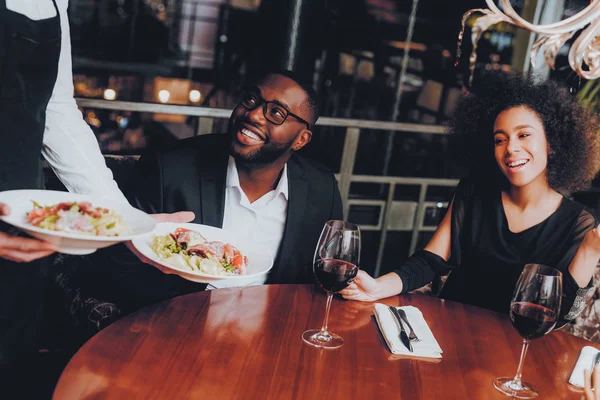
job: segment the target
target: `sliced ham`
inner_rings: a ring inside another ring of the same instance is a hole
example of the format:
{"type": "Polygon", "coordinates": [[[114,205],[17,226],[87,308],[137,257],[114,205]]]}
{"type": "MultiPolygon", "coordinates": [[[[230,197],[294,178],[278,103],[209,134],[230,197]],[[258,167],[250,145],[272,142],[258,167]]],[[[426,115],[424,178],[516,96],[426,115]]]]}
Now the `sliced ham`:
{"type": "Polygon", "coordinates": [[[183,228],[177,228],[174,233],[171,234],[171,236],[179,245],[185,249],[191,248],[197,245],[206,243],[207,241],[200,233],[183,228]]]}
{"type": "Polygon", "coordinates": [[[232,245],[231,244],[218,241],[213,241],[200,244],[187,248],[188,253],[193,254],[198,254],[206,256],[206,254],[210,254],[220,260],[224,259],[228,263],[232,263],[233,265],[233,260],[240,254],[239,250],[232,245]]]}
{"type": "Polygon", "coordinates": [[[218,242],[205,242],[207,243],[197,244],[187,249],[188,253],[193,254],[198,254],[203,256],[207,258],[209,254],[219,260],[223,258],[223,246],[218,242]]]}
{"type": "Polygon", "coordinates": [[[200,233],[183,228],[177,228],[170,236],[190,255],[211,259],[222,263],[223,261],[234,266],[238,274],[243,274],[248,262],[246,257],[242,255],[240,251],[235,247],[228,243],[217,241],[207,241],[200,233]]]}

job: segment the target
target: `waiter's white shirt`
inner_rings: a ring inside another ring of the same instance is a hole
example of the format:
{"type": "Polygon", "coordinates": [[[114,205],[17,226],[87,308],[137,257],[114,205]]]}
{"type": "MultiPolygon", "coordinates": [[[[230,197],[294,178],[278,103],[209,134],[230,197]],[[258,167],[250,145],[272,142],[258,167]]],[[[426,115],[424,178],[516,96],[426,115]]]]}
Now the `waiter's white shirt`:
{"type": "MultiPolygon", "coordinates": [[[[73,84],[70,33],[67,15],[68,0],[56,0],[60,18],[62,37],[57,80],[47,108],[42,154],[61,181],[69,191],[101,197],[123,202],[127,201],[114,180],[111,170],[107,167],[94,134],[83,118],[73,97],[74,88],[73,84]]],[[[52,0],[6,0],[6,5],[9,10],[22,14],[33,20],[49,19],[57,15],[52,0]]]]}
{"type": "MultiPolygon", "coordinates": [[[[287,217],[288,191],[287,164],[285,165],[276,188],[251,203],[241,187],[235,160],[230,155],[227,169],[223,229],[230,231],[238,238],[243,241],[247,248],[268,256],[273,260],[276,258],[284,232],[287,217]]],[[[215,287],[246,286],[250,285],[263,284],[268,276],[264,275],[257,279],[224,281],[211,284],[215,287]]]]}

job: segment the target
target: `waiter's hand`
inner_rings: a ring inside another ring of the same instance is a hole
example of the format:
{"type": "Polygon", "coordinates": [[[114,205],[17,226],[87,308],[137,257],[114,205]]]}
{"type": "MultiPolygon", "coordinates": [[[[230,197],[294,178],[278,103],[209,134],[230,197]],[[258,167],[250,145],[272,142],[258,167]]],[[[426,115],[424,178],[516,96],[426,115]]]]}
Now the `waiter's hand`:
{"type": "MultiPolygon", "coordinates": [[[[34,260],[48,256],[55,252],[58,249],[51,243],[31,238],[12,236],[2,232],[0,232],[0,258],[2,258],[17,262],[30,262],[34,260]]],[[[10,209],[8,205],[0,203],[0,216],[8,215],[10,213],[10,209]]]]}
{"type": "MultiPolygon", "coordinates": [[[[182,212],[170,213],[154,214],[150,215],[158,222],[187,223],[193,221],[195,217],[194,213],[190,211],[180,211],[182,212]]],[[[129,249],[136,255],[138,259],[144,263],[151,265],[157,268],[161,271],[166,274],[172,273],[171,270],[165,268],[161,265],[154,262],[143,255],[134,247],[131,241],[125,243],[129,249]]]]}

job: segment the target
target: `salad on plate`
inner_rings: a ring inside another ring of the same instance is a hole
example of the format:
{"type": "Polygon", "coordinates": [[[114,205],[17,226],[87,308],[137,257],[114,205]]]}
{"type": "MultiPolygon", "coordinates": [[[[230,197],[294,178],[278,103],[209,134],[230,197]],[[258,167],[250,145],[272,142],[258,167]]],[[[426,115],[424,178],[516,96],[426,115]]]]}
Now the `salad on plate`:
{"type": "Polygon", "coordinates": [[[228,276],[233,275],[244,275],[249,260],[234,246],[228,243],[219,241],[208,241],[201,233],[180,227],[167,235],[153,236],[151,247],[152,251],[160,258],[171,265],[182,268],[214,275],[228,276]]]}
{"type": "Polygon", "coordinates": [[[34,226],[44,229],[69,233],[73,233],[94,236],[120,236],[129,234],[129,228],[123,217],[108,209],[94,206],[89,202],[81,201],[62,202],[49,206],[43,206],[33,200],[34,209],[27,213],[27,222],[34,226]]]}

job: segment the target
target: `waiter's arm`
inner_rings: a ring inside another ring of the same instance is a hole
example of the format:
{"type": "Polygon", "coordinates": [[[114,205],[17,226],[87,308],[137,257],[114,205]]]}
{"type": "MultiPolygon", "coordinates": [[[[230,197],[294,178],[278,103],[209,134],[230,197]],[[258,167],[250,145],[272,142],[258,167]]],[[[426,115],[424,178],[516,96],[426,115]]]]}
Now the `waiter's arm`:
{"type": "Polygon", "coordinates": [[[96,195],[123,202],[127,201],[113,178],[112,171],[107,167],[94,134],[83,118],[73,97],[72,61],[71,54],[70,33],[67,15],[68,0],[57,0],[61,20],[62,38],[60,57],[57,80],[47,110],[42,154],[49,163],[58,177],[68,190],[77,193],[96,195]]]}

